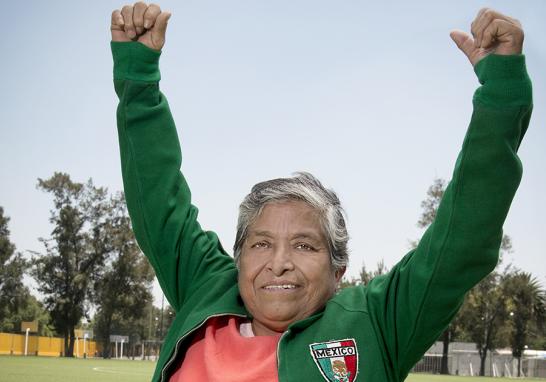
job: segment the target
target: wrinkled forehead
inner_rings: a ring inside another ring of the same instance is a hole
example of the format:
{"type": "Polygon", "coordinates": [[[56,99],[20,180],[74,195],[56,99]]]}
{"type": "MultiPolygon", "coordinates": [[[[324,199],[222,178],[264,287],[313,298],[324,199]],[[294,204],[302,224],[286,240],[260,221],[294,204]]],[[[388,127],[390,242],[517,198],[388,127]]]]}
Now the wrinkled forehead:
{"type": "Polygon", "coordinates": [[[282,201],[269,202],[263,205],[249,224],[248,231],[248,235],[273,236],[280,234],[289,234],[292,236],[306,237],[318,240],[324,240],[325,236],[320,212],[313,206],[303,201],[297,200],[286,200],[282,201]]]}

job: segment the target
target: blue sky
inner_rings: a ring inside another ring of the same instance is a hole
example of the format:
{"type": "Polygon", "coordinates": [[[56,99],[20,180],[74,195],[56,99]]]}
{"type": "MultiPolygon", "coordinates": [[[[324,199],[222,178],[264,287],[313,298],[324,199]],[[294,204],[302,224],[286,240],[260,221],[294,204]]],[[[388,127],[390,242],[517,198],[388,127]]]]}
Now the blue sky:
{"type": "MultiPolygon", "coordinates": [[[[356,275],[364,260],[370,268],[383,258],[389,268],[408,251],[408,240],[418,238],[422,232],[416,225],[421,210],[420,203],[435,176],[449,179],[471,115],[471,97],[478,84],[470,64],[449,38],[451,28],[467,30],[480,7],[489,6],[521,20],[526,34],[524,50],[534,87],[535,110],[528,133],[520,149],[525,174],[504,228],[513,239],[514,251],[506,260],[534,274],[546,285],[546,131],[545,23],[546,3],[542,1],[422,1],[418,2],[310,1],[214,1],[159,1],[163,9],[173,12],[161,60],[162,88],[169,101],[183,147],[183,170],[192,189],[203,227],[217,231],[225,247],[230,249],[234,241],[237,206],[255,182],[303,170],[312,172],[338,193],[348,213],[351,255],[349,275],[356,275]]],[[[18,250],[44,250],[37,239],[50,235],[49,210],[52,206],[49,196],[36,189],[37,177],[48,178],[55,171],[68,172],[76,182],[91,179],[114,192],[122,189],[115,119],[116,98],[113,90],[109,27],[111,10],[122,7],[123,2],[20,1],[3,4],[5,33],[0,42],[4,58],[0,63],[4,77],[1,95],[0,158],[0,204],[11,218],[10,231],[18,250]]]]}

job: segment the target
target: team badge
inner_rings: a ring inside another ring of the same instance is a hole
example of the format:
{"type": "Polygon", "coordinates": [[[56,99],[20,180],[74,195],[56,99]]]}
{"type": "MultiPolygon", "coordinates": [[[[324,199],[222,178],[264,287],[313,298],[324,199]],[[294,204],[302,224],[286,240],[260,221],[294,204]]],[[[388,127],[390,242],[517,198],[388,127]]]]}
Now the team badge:
{"type": "Polygon", "coordinates": [[[358,370],[358,353],[356,343],[354,339],[346,339],[342,340],[336,340],[328,342],[309,344],[311,354],[323,377],[330,382],[353,382],[356,378],[358,370]]]}

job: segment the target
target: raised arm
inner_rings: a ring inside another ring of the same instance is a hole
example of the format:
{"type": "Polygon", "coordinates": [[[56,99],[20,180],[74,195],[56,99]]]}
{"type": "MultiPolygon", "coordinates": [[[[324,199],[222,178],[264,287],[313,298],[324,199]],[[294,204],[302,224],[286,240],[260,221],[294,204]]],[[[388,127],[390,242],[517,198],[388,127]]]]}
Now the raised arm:
{"type": "Polygon", "coordinates": [[[521,54],[523,35],[519,22],[491,10],[481,10],[472,26],[473,38],[464,32],[452,31],[452,37],[471,62],[482,86],[476,90],[473,101],[474,111],[450,182],[437,212],[436,219],[427,230],[416,249],[408,254],[386,277],[376,279],[370,284],[368,292],[368,305],[371,310],[375,328],[384,342],[387,361],[397,373],[396,380],[403,380],[413,366],[449,323],[462,303],[465,293],[496,267],[502,235],[502,227],[522,175],[521,161],[516,154],[529,122],[532,107],[531,84],[526,72],[524,58],[521,54]]]}
{"type": "Polygon", "coordinates": [[[170,14],[160,10],[159,6],[139,2],[112,13],[112,41],[111,45],[114,61],[114,86],[119,99],[117,119],[123,180],[127,203],[137,241],[154,268],[165,295],[172,306],[178,310],[189,295],[212,279],[217,272],[231,272],[236,280],[236,268],[231,258],[224,252],[215,233],[203,231],[197,221],[197,208],[192,205],[189,187],[181,173],[181,152],[176,129],[166,99],[159,89],[160,74],[158,67],[160,51],[165,41],[165,32],[170,14]]]}

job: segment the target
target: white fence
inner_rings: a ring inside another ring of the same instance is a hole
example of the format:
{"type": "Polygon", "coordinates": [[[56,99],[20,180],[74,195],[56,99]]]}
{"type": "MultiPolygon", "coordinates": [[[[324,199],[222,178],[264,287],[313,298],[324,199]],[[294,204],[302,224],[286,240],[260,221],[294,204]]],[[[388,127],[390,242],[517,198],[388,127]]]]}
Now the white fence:
{"type": "MultiPolygon", "coordinates": [[[[454,342],[450,344],[448,358],[448,367],[449,373],[453,375],[470,376],[474,376],[479,375],[480,367],[480,358],[477,350],[475,344],[454,342]]],[[[493,352],[488,352],[485,364],[485,375],[497,377],[516,377],[518,374],[517,365],[517,359],[513,357],[510,349],[501,349],[493,352]]],[[[521,375],[527,377],[546,377],[546,351],[538,351],[526,350],[522,359],[521,366],[521,375]]],[[[438,342],[432,346],[419,363],[413,368],[413,372],[440,373],[443,346],[441,342],[438,342]]]]}

